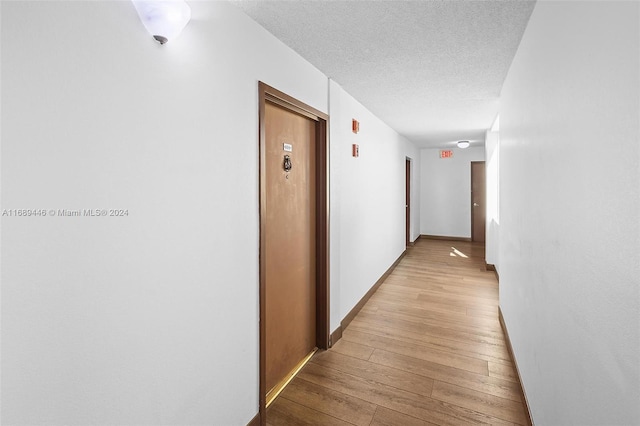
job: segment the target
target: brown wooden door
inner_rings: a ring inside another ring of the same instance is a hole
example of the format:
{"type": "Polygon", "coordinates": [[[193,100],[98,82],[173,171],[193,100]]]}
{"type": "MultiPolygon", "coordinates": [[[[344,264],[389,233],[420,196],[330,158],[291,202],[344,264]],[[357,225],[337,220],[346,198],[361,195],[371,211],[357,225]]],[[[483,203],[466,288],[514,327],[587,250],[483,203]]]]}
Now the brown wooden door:
{"type": "Polygon", "coordinates": [[[411,163],[409,159],[406,159],[406,192],[405,196],[406,206],[406,246],[408,247],[410,244],[410,198],[411,200],[410,193],[410,169],[411,163]]]}
{"type": "Polygon", "coordinates": [[[316,343],[316,180],[316,121],[269,102],[265,103],[265,160],[266,192],[265,263],[266,281],[265,286],[266,322],[266,391],[270,390],[291,372],[304,357],[314,350],[316,343]],[[285,171],[285,155],[290,157],[291,171],[285,171]]]}
{"type": "Polygon", "coordinates": [[[471,188],[472,236],[472,241],[485,242],[486,216],[486,185],[485,162],[471,162],[471,188]]]}

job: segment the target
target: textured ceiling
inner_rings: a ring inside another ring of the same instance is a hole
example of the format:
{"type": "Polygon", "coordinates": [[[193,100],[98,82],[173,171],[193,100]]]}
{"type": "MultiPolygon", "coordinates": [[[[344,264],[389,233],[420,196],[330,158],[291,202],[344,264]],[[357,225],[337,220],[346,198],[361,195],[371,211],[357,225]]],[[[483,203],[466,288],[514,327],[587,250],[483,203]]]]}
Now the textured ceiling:
{"type": "Polygon", "coordinates": [[[485,130],[490,127],[498,111],[499,93],[535,3],[531,1],[505,0],[345,1],[309,0],[300,1],[234,0],[235,4],[256,21],[338,83],[349,93],[394,129],[421,147],[444,147],[452,145],[458,140],[472,140],[472,145],[483,144],[485,130]]]}

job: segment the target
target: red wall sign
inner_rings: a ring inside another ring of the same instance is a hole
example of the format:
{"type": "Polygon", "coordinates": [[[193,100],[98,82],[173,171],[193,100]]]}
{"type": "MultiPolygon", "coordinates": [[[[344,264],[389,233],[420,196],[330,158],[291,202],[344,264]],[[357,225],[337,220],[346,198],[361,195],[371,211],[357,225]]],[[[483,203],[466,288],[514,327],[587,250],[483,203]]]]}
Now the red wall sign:
{"type": "Polygon", "coordinates": [[[352,119],[352,132],[356,134],[359,132],[359,121],[355,120],[357,119],[352,119]]]}
{"type": "Polygon", "coordinates": [[[453,155],[453,151],[451,150],[440,150],[440,158],[451,158],[453,155]]]}

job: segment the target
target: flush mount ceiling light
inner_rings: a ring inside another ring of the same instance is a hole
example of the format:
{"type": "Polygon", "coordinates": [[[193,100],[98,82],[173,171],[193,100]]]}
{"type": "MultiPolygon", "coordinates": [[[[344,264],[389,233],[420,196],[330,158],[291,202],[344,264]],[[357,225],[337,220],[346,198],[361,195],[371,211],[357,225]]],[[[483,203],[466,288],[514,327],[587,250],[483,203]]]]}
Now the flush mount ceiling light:
{"type": "Polygon", "coordinates": [[[138,14],[147,31],[151,34],[156,41],[163,44],[179,35],[191,18],[191,10],[188,4],[183,0],[132,0],[138,14]]]}
{"type": "Polygon", "coordinates": [[[457,146],[462,149],[468,148],[470,146],[470,142],[468,141],[459,141],[458,143],[457,141],[457,146]]]}

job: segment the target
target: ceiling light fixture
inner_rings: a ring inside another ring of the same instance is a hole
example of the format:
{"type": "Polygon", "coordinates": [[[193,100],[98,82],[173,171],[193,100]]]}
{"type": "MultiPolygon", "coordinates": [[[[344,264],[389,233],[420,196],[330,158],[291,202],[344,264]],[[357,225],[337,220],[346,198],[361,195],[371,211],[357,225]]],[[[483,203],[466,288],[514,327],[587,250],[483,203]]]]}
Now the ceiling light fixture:
{"type": "Polygon", "coordinates": [[[462,149],[468,148],[470,146],[470,142],[468,141],[459,141],[458,143],[457,141],[457,146],[462,149]]]}
{"type": "Polygon", "coordinates": [[[132,0],[138,14],[147,31],[151,34],[156,41],[163,44],[179,35],[191,18],[191,10],[188,4],[183,0],[132,0]]]}

